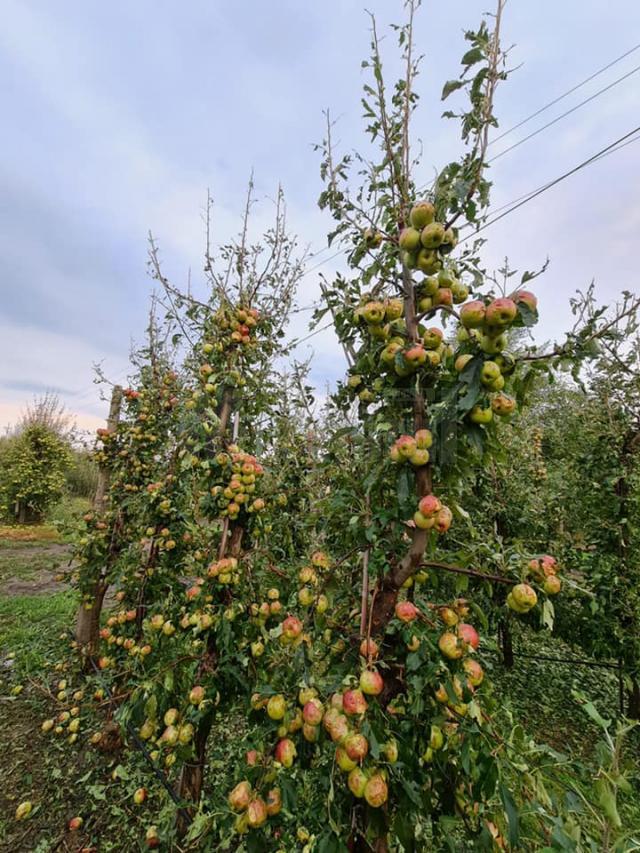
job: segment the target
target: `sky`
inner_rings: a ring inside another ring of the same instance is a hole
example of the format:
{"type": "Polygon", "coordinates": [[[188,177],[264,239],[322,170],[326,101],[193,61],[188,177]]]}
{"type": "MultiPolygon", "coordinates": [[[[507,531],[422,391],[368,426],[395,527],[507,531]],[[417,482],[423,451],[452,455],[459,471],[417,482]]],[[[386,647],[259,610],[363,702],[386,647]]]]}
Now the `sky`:
{"type": "MultiPolygon", "coordinates": [[[[175,285],[200,287],[204,241],[203,211],[208,188],[215,202],[213,240],[224,242],[237,231],[249,174],[254,170],[259,223],[269,220],[278,183],[285,189],[290,229],[312,253],[324,249],[331,222],[316,206],[322,187],[314,144],[323,138],[325,109],[337,120],[336,141],[344,152],[364,145],[360,100],[369,36],[367,9],[376,14],[391,80],[398,69],[394,38],[388,26],[403,19],[402,0],[328,0],[322,4],[292,0],[247,0],[242,4],[208,0],[112,0],[107,5],[76,0],[0,0],[0,109],[4,120],[0,143],[0,431],[13,422],[33,396],[54,389],[84,428],[101,426],[107,406],[92,381],[96,362],[113,381],[124,381],[131,344],[142,339],[153,285],[147,270],[147,234],[152,231],[160,247],[165,271],[175,285]]],[[[549,271],[535,283],[540,302],[539,339],[558,339],[571,323],[569,296],[595,279],[599,299],[611,303],[623,289],[637,290],[636,258],[640,218],[640,143],[632,144],[584,170],[487,229],[483,257],[489,269],[497,269],[506,256],[517,270],[535,269],[550,257],[549,271]]],[[[610,0],[606,5],[573,0],[508,0],[502,36],[515,72],[498,91],[496,109],[502,130],[510,127],[640,42],[640,4],[631,0],[610,0]]],[[[495,208],[553,179],[640,124],[640,72],[501,158],[490,167],[495,208]]],[[[422,100],[414,121],[414,134],[425,150],[417,183],[429,182],[437,167],[461,154],[457,125],[440,119],[442,84],[458,74],[465,27],[475,27],[490,4],[484,0],[424,1],[416,22],[417,48],[425,56],[417,87],[422,100]]],[[[345,373],[345,361],[331,329],[299,346],[297,358],[312,356],[312,380],[321,396],[345,373]]],[[[489,150],[495,154],[640,64],[639,50],[489,150]]],[[[298,303],[305,306],[318,297],[319,275],[344,269],[344,260],[325,250],[301,282],[298,303]]],[[[289,329],[292,337],[304,337],[308,313],[300,312],[289,329]]]]}

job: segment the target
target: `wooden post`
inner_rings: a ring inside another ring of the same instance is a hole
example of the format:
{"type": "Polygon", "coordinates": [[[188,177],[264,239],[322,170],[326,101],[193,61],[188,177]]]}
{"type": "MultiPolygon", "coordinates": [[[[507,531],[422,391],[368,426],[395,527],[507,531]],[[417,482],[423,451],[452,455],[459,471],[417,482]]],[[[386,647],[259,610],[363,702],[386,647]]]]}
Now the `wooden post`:
{"type": "MultiPolygon", "coordinates": [[[[100,569],[98,576],[94,579],[93,586],[89,600],[81,602],[78,612],[76,624],[76,640],[82,649],[89,655],[94,651],[98,639],[101,610],[108,585],[105,579],[106,571],[106,566],[100,569]]],[[[108,492],[110,483],[110,468],[103,464],[99,469],[98,480],[93,502],[93,510],[98,515],[103,515],[106,509],[108,492]]],[[[108,432],[115,432],[119,421],[122,403],[123,391],[121,386],[115,384],[112,393],[107,424],[108,432]]]]}

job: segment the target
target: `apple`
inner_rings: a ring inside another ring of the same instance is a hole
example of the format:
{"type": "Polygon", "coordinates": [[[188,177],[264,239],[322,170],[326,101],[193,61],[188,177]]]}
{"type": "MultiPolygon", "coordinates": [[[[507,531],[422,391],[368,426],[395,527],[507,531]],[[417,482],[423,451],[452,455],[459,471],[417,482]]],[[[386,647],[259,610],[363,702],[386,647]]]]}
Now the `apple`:
{"type": "Polygon", "coordinates": [[[395,614],[397,618],[406,623],[414,621],[419,616],[419,609],[410,601],[401,601],[396,604],[395,609],[395,614]]]}
{"type": "Polygon", "coordinates": [[[421,344],[416,344],[404,352],[404,358],[407,364],[414,368],[424,364],[427,359],[427,354],[424,348],[421,344]]]}
{"type": "Polygon", "coordinates": [[[305,740],[311,743],[314,743],[318,741],[320,736],[320,729],[318,726],[310,724],[305,722],[302,726],[302,733],[305,740]]]}
{"type": "Polygon", "coordinates": [[[322,722],[324,711],[322,703],[317,698],[312,698],[303,706],[302,715],[305,722],[313,726],[317,726],[322,722]]]}
{"type": "Polygon", "coordinates": [[[446,632],[438,639],[438,646],[442,654],[447,658],[453,660],[461,658],[464,653],[464,646],[457,636],[451,632],[446,632]]]}
{"type": "Polygon", "coordinates": [[[514,586],[507,597],[507,605],[512,609],[520,613],[525,613],[532,609],[537,604],[537,596],[534,589],[529,585],[525,583],[521,583],[514,586]]]}
{"type": "Polygon", "coordinates": [[[431,431],[427,429],[418,429],[415,434],[415,439],[416,445],[418,449],[428,449],[432,446],[433,442],[433,437],[431,431]]]}
{"type": "Polygon", "coordinates": [[[435,517],[430,517],[424,516],[418,509],[413,516],[413,520],[416,527],[423,530],[427,530],[432,529],[435,523],[435,517]]]}
{"type": "Polygon", "coordinates": [[[459,281],[454,281],[450,288],[453,296],[453,300],[455,304],[460,304],[465,302],[469,295],[469,289],[466,285],[459,281]]]}
{"type": "Polygon", "coordinates": [[[413,454],[417,448],[417,443],[415,438],[409,435],[401,435],[396,441],[394,446],[396,447],[399,455],[402,460],[408,460],[413,454]]]}
{"type": "Polygon", "coordinates": [[[364,796],[368,804],[373,808],[377,808],[383,805],[388,800],[388,790],[386,782],[381,773],[375,773],[368,781],[365,788],[364,796]]]}
{"type": "Polygon", "coordinates": [[[472,354],[462,354],[456,358],[454,365],[455,370],[460,373],[464,370],[468,363],[472,360],[473,356],[472,354]]]}
{"type": "Polygon", "coordinates": [[[377,670],[372,669],[370,670],[365,670],[360,674],[359,685],[362,692],[368,695],[379,695],[382,691],[384,686],[384,682],[381,675],[377,670]]]}
{"type": "Polygon", "coordinates": [[[277,815],[281,811],[282,805],[282,800],[280,788],[273,788],[268,791],[266,798],[266,810],[269,817],[277,815]]]}
{"type": "Polygon", "coordinates": [[[486,311],[485,320],[488,326],[504,328],[513,322],[517,315],[517,307],[515,302],[509,298],[498,298],[488,305],[486,311]]]}
{"type": "Polygon", "coordinates": [[[166,726],[170,726],[175,724],[179,718],[179,711],[175,708],[169,708],[164,715],[163,720],[166,726]]]}
{"type": "Polygon", "coordinates": [[[501,377],[501,371],[499,366],[495,361],[487,360],[482,365],[480,376],[481,382],[485,385],[490,386],[496,380],[501,377]]]}
{"type": "Polygon", "coordinates": [[[458,635],[461,639],[475,650],[479,647],[480,639],[476,630],[471,624],[460,622],[457,627],[457,631],[458,635]]]}
{"type": "Polygon", "coordinates": [[[349,724],[346,716],[335,708],[330,708],[323,719],[323,724],[333,742],[339,743],[349,733],[349,724]]]}
{"type": "Polygon", "coordinates": [[[426,226],[433,222],[435,217],[435,207],[430,201],[422,201],[416,203],[411,210],[409,217],[412,226],[417,229],[421,230],[426,226]]]}
{"type": "Polygon", "coordinates": [[[360,689],[349,689],[343,695],[343,712],[349,716],[363,715],[367,711],[368,704],[363,693],[360,689]]]}
{"type": "Polygon", "coordinates": [[[394,763],[397,761],[399,752],[398,751],[398,747],[396,741],[392,739],[384,744],[382,751],[386,758],[389,763],[394,763]]]}
{"type": "Polygon", "coordinates": [[[458,614],[450,607],[440,607],[438,611],[440,617],[444,623],[447,627],[451,627],[457,624],[459,620],[458,614]]]}
{"type": "Polygon", "coordinates": [[[70,819],[68,823],[68,828],[71,832],[79,830],[83,824],[83,820],[81,816],[77,816],[70,819]]]}
{"type": "Polygon", "coordinates": [[[368,780],[367,775],[358,767],[354,767],[349,773],[347,781],[348,786],[352,794],[358,798],[363,798],[368,780]]]}
{"type": "Polygon", "coordinates": [[[291,767],[297,754],[296,748],[294,742],[288,738],[283,738],[278,741],[275,750],[275,759],[287,769],[291,767]]]}
{"type": "Polygon", "coordinates": [[[435,517],[442,508],[442,503],[434,494],[424,495],[420,501],[418,507],[423,516],[430,517],[435,517]]]}
{"type": "Polygon", "coordinates": [[[369,745],[365,736],[359,733],[352,733],[346,737],[342,745],[347,755],[352,761],[361,762],[367,756],[369,749],[369,745]]]}
{"type": "Polygon", "coordinates": [[[140,805],[145,802],[147,796],[147,792],[145,788],[141,787],[136,790],[133,795],[133,800],[136,805],[140,805]]]}
{"type": "Polygon", "coordinates": [[[537,310],[538,301],[536,296],[531,292],[524,290],[519,290],[511,294],[511,298],[516,304],[521,303],[525,304],[533,311],[537,310]]]}
{"type": "Polygon", "coordinates": [[[500,393],[491,400],[491,408],[495,414],[501,417],[505,417],[511,415],[514,411],[516,407],[516,402],[514,398],[504,393],[500,393]]]}
{"type": "Polygon", "coordinates": [[[379,648],[377,643],[372,639],[364,638],[361,643],[359,650],[361,656],[368,659],[377,659],[379,652],[379,648]]]}
{"type": "Polygon", "coordinates": [[[439,306],[450,307],[453,305],[453,294],[450,288],[440,288],[433,298],[434,307],[441,307],[439,306]]]}
{"type": "Polygon", "coordinates": [[[423,335],[423,343],[426,348],[433,350],[438,348],[441,344],[443,340],[444,334],[442,330],[436,327],[431,327],[426,330],[423,335]]]}
{"type": "Polygon", "coordinates": [[[444,738],[443,733],[440,727],[436,725],[432,725],[430,731],[429,745],[432,750],[436,751],[442,748],[444,742],[444,738]]]}
{"type": "Polygon", "coordinates": [[[263,799],[259,797],[253,797],[247,807],[246,813],[248,825],[252,828],[260,828],[267,820],[268,814],[266,805],[263,799]]]}
{"type": "Polygon", "coordinates": [[[409,460],[412,465],[419,467],[428,464],[430,458],[430,454],[427,449],[423,449],[417,448],[411,456],[409,460]]]}
{"type": "Polygon", "coordinates": [[[483,408],[481,405],[477,404],[470,411],[469,417],[472,422],[479,425],[487,425],[493,420],[493,412],[491,408],[483,408]]]}
{"type": "Polygon", "coordinates": [[[479,686],[482,682],[484,677],[484,672],[482,666],[475,660],[468,658],[463,663],[463,668],[467,676],[469,684],[475,687],[479,686]]]}
{"type": "Polygon", "coordinates": [[[380,361],[387,366],[393,364],[397,353],[403,349],[403,345],[397,342],[390,342],[385,346],[380,355],[380,361]]]}
{"type": "Polygon", "coordinates": [[[248,766],[255,766],[259,762],[260,758],[260,754],[256,749],[251,749],[246,752],[246,762],[248,766]]]}
{"type": "Polygon", "coordinates": [[[264,644],[260,641],[255,641],[251,643],[250,648],[252,657],[256,658],[262,656],[265,650],[264,644]]]}
{"type": "Polygon", "coordinates": [[[155,849],[159,847],[160,843],[160,839],[158,835],[157,828],[154,826],[150,826],[146,832],[145,838],[146,846],[150,849],[155,849]]]}
{"type": "Polygon", "coordinates": [[[561,590],[562,585],[560,580],[557,576],[552,574],[547,577],[546,578],[543,585],[544,592],[548,595],[554,595],[558,594],[561,590]]]}
{"type": "Polygon", "coordinates": [[[304,686],[300,688],[298,695],[298,701],[300,705],[304,707],[308,702],[317,697],[318,693],[316,689],[312,687],[304,686]]]}
{"type": "Polygon", "coordinates": [[[438,271],[441,265],[441,262],[436,251],[432,249],[422,248],[418,253],[416,259],[416,264],[419,270],[420,270],[427,275],[430,275],[438,271]]]}
{"type": "Polygon", "coordinates": [[[41,731],[45,733],[49,732],[54,728],[55,724],[55,720],[49,719],[43,722],[41,726],[41,731]]]}
{"type": "Polygon", "coordinates": [[[198,706],[204,699],[205,697],[205,688],[199,685],[195,685],[191,690],[189,694],[189,700],[190,704],[198,706]]]}
{"type": "Polygon", "coordinates": [[[286,712],[286,700],[281,694],[277,694],[270,697],[267,703],[267,713],[270,718],[275,721],[283,719],[286,712]]]}
{"type": "Polygon", "coordinates": [[[479,300],[473,300],[463,305],[460,310],[460,321],[466,329],[475,329],[482,325],[485,319],[486,309],[484,303],[479,300]]]}
{"type": "Polygon", "coordinates": [[[336,763],[343,772],[351,772],[357,766],[356,762],[349,757],[343,747],[339,746],[336,749],[335,757],[336,763]]]}
{"type": "Polygon", "coordinates": [[[420,233],[420,240],[424,249],[435,249],[439,247],[443,241],[445,230],[443,223],[431,222],[423,227],[420,233]]]}
{"type": "Polygon", "coordinates": [[[440,534],[446,533],[450,528],[453,518],[451,510],[446,506],[442,506],[442,507],[435,517],[434,528],[440,534]]]}
{"type": "Polygon", "coordinates": [[[15,817],[16,821],[21,821],[25,820],[30,816],[32,809],[32,803],[29,801],[24,801],[18,805],[15,813],[15,817]]]}
{"type": "Polygon", "coordinates": [[[408,252],[413,252],[419,248],[421,243],[421,234],[419,230],[413,227],[408,227],[401,230],[399,235],[398,242],[401,249],[408,252]]]}
{"type": "Polygon", "coordinates": [[[368,325],[378,325],[382,323],[385,317],[385,307],[382,302],[374,301],[366,303],[362,310],[362,315],[368,325]]]}
{"type": "Polygon", "coordinates": [[[290,640],[295,639],[302,633],[303,627],[301,620],[294,616],[291,615],[284,619],[282,626],[282,635],[290,640]]]}

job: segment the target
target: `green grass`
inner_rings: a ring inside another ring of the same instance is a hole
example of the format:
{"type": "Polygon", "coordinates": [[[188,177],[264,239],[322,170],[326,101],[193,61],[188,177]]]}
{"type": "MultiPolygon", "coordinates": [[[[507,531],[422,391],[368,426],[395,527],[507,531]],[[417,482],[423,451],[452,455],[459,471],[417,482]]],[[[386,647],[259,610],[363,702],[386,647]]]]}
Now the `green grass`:
{"type": "Polygon", "coordinates": [[[51,595],[5,596],[0,597],[0,660],[6,659],[9,654],[14,655],[14,664],[10,669],[14,682],[27,677],[38,678],[62,652],[60,634],[72,625],[77,602],[75,594],[67,590],[51,595]]]}

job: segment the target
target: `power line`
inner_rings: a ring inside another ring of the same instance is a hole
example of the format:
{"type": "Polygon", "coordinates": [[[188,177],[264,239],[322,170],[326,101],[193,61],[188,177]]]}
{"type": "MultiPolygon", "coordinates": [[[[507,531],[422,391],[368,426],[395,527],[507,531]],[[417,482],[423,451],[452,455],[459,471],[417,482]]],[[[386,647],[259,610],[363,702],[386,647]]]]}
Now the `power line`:
{"type": "Polygon", "coordinates": [[[567,116],[573,113],[580,108],[611,89],[639,71],[640,71],[640,64],[624,75],[598,91],[568,110],[507,148],[488,160],[487,163],[491,163],[508,153],[555,124],[567,116]]]}
{"type": "MultiPolygon", "coordinates": [[[[543,185],[523,194],[496,208],[491,211],[492,216],[498,213],[523,199],[527,199],[548,185],[543,183],[543,185]]],[[[628,140],[610,149],[599,155],[596,155],[591,162],[595,162],[619,151],[627,146],[640,141],[640,135],[628,140]]],[[[468,222],[459,227],[462,229],[473,227],[473,223],[468,222]]]]}
{"type": "Polygon", "coordinates": [[[493,144],[511,133],[559,102],[618,63],[623,59],[640,49],[640,43],[630,49],[613,60],[562,94],[546,104],[530,115],[511,127],[489,142],[489,147],[493,144]]]}
{"type": "Polygon", "coordinates": [[[607,153],[613,153],[613,149],[617,149],[623,147],[621,143],[640,132],[640,125],[632,130],[572,169],[555,179],[549,182],[525,197],[524,199],[514,204],[502,213],[490,219],[480,227],[472,234],[460,241],[460,244],[465,242],[478,233],[516,210],[554,186],[587,166],[603,157],[607,153]]]}

